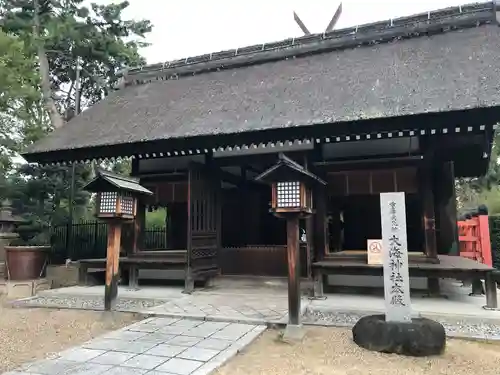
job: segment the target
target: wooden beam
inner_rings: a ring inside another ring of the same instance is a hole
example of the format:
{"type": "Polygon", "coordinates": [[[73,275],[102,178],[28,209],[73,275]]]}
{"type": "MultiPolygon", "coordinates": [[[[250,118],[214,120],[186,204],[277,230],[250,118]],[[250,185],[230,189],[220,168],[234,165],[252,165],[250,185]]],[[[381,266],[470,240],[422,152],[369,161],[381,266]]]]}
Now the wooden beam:
{"type": "Polygon", "coordinates": [[[334,160],[317,162],[313,163],[316,168],[332,166],[339,167],[344,167],[349,169],[355,166],[366,166],[375,167],[380,166],[387,167],[387,165],[401,165],[408,166],[408,165],[421,163],[423,160],[423,155],[415,155],[411,156],[405,155],[397,155],[392,157],[385,157],[381,158],[379,157],[359,159],[341,160],[334,160]]]}
{"type": "Polygon", "coordinates": [[[118,288],[118,281],[119,277],[118,273],[119,269],[119,257],[120,247],[121,229],[122,223],[118,221],[110,221],[108,224],[108,230],[107,253],[106,266],[105,287],[104,306],[106,311],[115,310],[118,288]]]}
{"type": "Polygon", "coordinates": [[[288,294],[289,316],[289,324],[294,325],[300,325],[300,268],[299,243],[299,217],[295,215],[293,216],[287,217],[287,249],[288,271],[288,294]]]}
{"type": "Polygon", "coordinates": [[[236,176],[231,173],[225,171],[213,164],[209,166],[209,167],[214,176],[222,181],[227,182],[238,187],[258,186],[262,186],[262,185],[251,180],[247,180],[242,176],[236,176]]]}

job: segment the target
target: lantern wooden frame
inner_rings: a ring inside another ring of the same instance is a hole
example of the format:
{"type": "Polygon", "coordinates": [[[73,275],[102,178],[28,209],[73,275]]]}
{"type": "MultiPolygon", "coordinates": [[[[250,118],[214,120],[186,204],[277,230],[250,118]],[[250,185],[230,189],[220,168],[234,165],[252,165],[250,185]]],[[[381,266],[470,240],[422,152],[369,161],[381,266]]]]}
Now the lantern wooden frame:
{"type": "Polygon", "coordinates": [[[307,214],[313,213],[313,195],[311,187],[304,182],[300,181],[279,181],[271,184],[272,191],[271,210],[276,213],[288,213],[301,212],[307,214]]]}
{"type": "Polygon", "coordinates": [[[301,214],[302,217],[310,215],[314,212],[313,207],[313,186],[317,184],[327,184],[323,180],[283,154],[279,154],[279,162],[255,178],[256,181],[264,182],[271,185],[271,212],[278,215],[289,214],[301,214]]]}
{"type": "Polygon", "coordinates": [[[326,183],[318,177],[299,164],[287,157],[283,154],[279,154],[279,160],[275,165],[256,177],[256,181],[264,182],[270,184],[272,192],[271,203],[271,211],[274,215],[287,219],[287,252],[288,274],[288,284],[289,326],[300,326],[300,301],[301,297],[300,288],[299,230],[299,219],[313,214],[313,198],[312,187],[316,184],[320,184],[325,185],[326,183]]]}
{"type": "Polygon", "coordinates": [[[118,281],[120,244],[122,228],[122,223],[128,220],[134,220],[137,214],[137,200],[139,196],[152,195],[152,192],[140,185],[139,179],[120,175],[110,172],[97,169],[95,178],[84,187],[85,190],[92,192],[97,193],[96,217],[108,221],[108,229],[105,288],[104,303],[105,310],[113,310],[116,303],[118,286],[118,281]]]}
{"type": "Polygon", "coordinates": [[[97,199],[96,197],[97,205],[96,216],[101,219],[114,219],[133,220],[137,214],[137,197],[126,191],[118,192],[120,191],[106,191],[97,193],[97,199]]]}

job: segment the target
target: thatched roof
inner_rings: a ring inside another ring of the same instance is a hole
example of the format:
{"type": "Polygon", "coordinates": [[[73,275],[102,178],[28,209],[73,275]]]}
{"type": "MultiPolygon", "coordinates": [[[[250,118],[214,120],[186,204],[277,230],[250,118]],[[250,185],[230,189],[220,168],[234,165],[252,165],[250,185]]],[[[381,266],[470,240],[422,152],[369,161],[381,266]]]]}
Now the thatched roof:
{"type": "Polygon", "coordinates": [[[130,71],[125,78],[125,86],[78,116],[33,146],[26,155],[31,160],[52,159],[56,153],[59,158],[68,150],[105,147],[109,153],[109,146],[194,137],[229,134],[398,116],[500,105],[500,29],[497,25],[493,2],[457,7],[348,29],[191,58],[130,71]]]}

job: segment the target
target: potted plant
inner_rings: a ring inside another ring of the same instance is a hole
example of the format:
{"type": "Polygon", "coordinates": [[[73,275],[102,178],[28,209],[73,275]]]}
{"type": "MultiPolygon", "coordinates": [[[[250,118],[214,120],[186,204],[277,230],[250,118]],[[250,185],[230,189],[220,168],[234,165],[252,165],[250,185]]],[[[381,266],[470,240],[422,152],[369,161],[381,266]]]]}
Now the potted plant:
{"type": "Polygon", "coordinates": [[[47,231],[41,227],[36,228],[20,226],[18,232],[20,237],[12,241],[9,246],[5,246],[5,252],[7,275],[9,280],[17,281],[38,279],[45,276],[46,268],[48,261],[48,256],[51,248],[50,243],[50,237],[47,231]]]}

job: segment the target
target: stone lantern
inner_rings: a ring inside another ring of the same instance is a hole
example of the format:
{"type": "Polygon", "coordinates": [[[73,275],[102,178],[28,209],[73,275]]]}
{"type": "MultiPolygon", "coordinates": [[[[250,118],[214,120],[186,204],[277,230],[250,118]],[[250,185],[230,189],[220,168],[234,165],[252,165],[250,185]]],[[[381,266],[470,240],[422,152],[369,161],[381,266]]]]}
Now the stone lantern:
{"type": "Polygon", "coordinates": [[[0,210],[0,280],[5,279],[5,246],[8,246],[14,239],[18,238],[18,234],[15,233],[16,226],[24,221],[19,218],[12,215],[12,211],[9,200],[5,200],[1,205],[0,210]]]}

